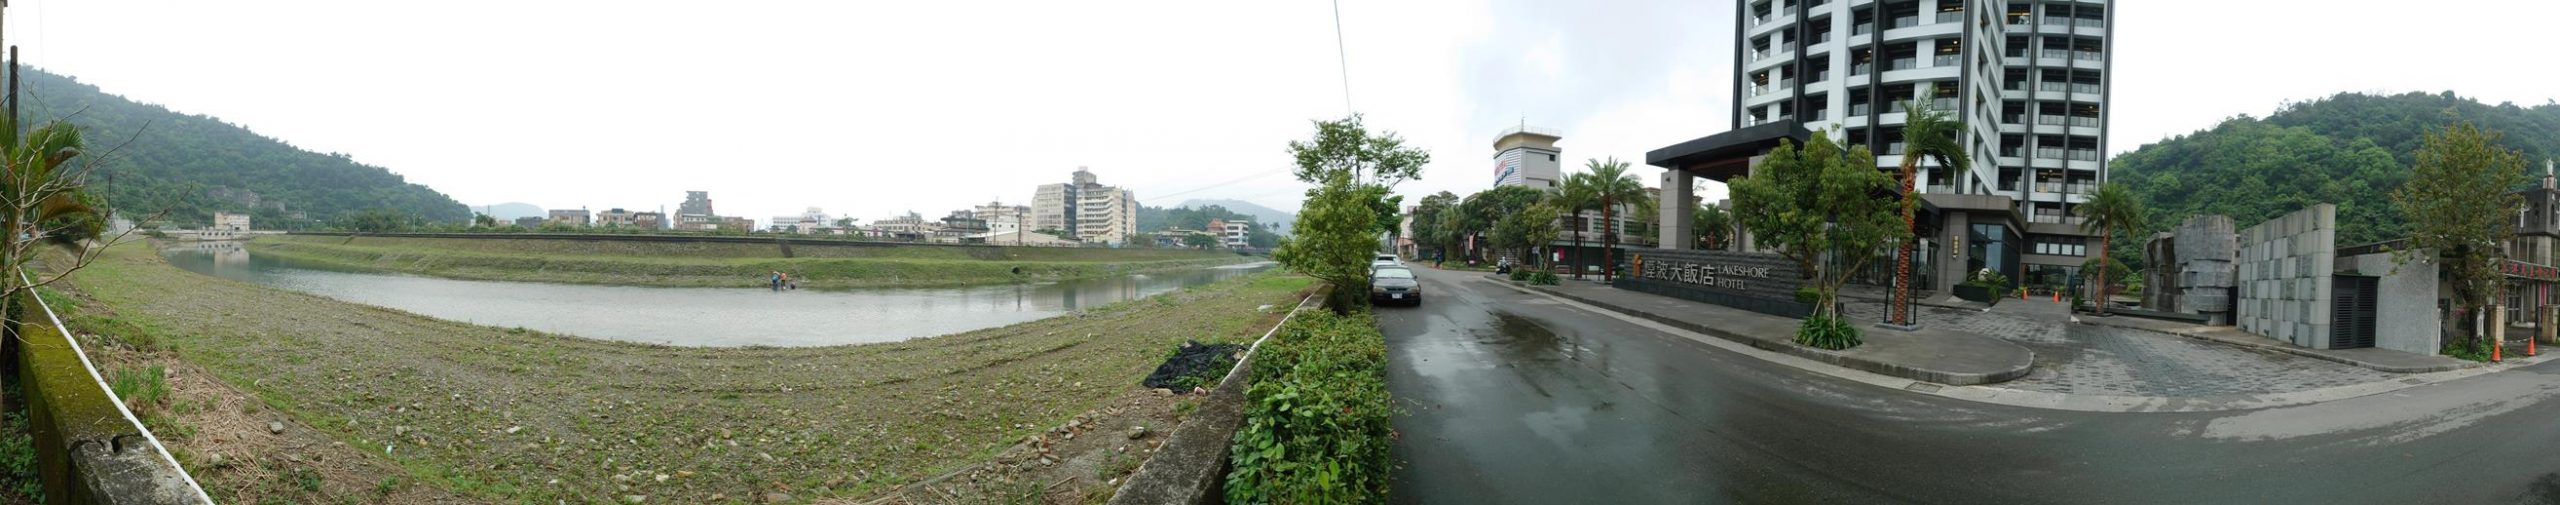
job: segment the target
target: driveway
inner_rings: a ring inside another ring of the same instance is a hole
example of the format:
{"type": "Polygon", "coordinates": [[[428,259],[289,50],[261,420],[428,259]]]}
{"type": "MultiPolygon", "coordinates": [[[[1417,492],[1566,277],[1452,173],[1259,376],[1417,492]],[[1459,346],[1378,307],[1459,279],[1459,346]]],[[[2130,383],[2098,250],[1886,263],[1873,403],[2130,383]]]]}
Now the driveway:
{"type": "Polygon", "coordinates": [[[2560,393],[2560,368],[2539,366],[2343,401],[2256,411],[2185,413],[2085,413],[1998,406],[1880,388],[1772,363],[1751,352],[1708,343],[1703,337],[1485,284],[1481,274],[1425,270],[1420,272],[1429,298],[1423,306],[1379,308],[1391,360],[1388,381],[1399,407],[1394,502],[1418,503],[2560,503],[2560,408],[2549,400],[2560,393]]]}

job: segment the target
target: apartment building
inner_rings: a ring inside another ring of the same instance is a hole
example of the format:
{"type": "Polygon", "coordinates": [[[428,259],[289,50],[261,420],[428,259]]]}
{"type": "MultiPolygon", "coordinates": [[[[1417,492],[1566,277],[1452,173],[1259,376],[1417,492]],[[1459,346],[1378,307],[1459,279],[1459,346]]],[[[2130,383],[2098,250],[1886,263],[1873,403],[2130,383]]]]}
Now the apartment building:
{"type": "Polygon", "coordinates": [[[548,218],[544,224],[554,224],[583,227],[591,225],[589,210],[584,209],[554,209],[547,212],[548,218]]]}
{"type": "MultiPolygon", "coordinates": [[[[1845,144],[1869,146],[1880,168],[1899,167],[1904,150],[1902,131],[1908,103],[1943,111],[1967,124],[1959,138],[1973,166],[1945,167],[1923,162],[1915,189],[1938,213],[1924,229],[1922,260],[1948,255],[1948,264],[1921,268],[1924,288],[1961,282],[1961,273],[1986,268],[2001,271],[2024,284],[2064,284],[2093,250],[2072,211],[2106,175],[2113,0],[1748,0],[1738,3],[1733,128],[1736,132],[1757,127],[1826,131],[1845,144]],[[1961,255],[1940,251],[1948,247],[1962,247],[1961,255]]],[[[1702,139],[1653,153],[1671,162],[1703,163],[1698,156],[1727,144],[1702,139]]],[[[1718,169],[1700,167],[1692,172],[1717,180],[1718,169]]]]}
{"type": "Polygon", "coordinates": [[[985,221],[986,226],[991,233],[1003,234],[1018,231],[1026,231],[1024,225],[1032,212],[1032,207],[1019,205],[1005,205],[999,201],[992,201],[986,204],[979,205],[972,209],[974,216],[985,221]]]}
{"type": "Polygon", "coordinates": [[[1054,230],[1062,232],[1069,238],[1075,237],[1080,222],[1078,210],[1081,202],[1081,188],[1098,185],[1096,177],[1085,167],[1080,167],[1072,174],[1070,182],[1042,185],[1038,187],[1032,200],[1030,224],[1033,230],[1054,230]]]}
{"type": "Polygon", "coordinates": [[[636,213],[620,208],[612,208],[606,211],[598,212],[594,215],[595,226],[609,228],[636,228],[636,213]]]}
{"type": "Polygon", "coordinates": [[[1122,188],[1096,185],[1081,189],[1078,210],[1078,220],[1077,237],[1085,242],[1117,245],[1130,243],[1138,233],[1136,219],[1138,204],[1133,191],[1122,188]]]}

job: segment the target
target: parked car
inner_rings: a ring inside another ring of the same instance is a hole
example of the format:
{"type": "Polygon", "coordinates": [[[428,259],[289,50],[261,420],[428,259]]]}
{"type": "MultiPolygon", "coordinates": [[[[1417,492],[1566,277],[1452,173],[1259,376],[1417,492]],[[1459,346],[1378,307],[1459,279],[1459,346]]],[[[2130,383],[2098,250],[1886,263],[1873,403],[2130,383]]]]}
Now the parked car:
{"type": "Polygon", "coordinates": [[[1371,290],[1370,298],[1373,304],[1409,303],[1416,306],[1420,304],[1422,295],[1418,278],[1410,269],[1399,266],[1380,266],[1372,269],[1371,290]]]}
{"type": "Polygon", "coordinates": [[[1393,254],[1381,253],[1374,257],[1372,267],[1387,266],[1402,266],[1403,264],[1399,258],[1393,254]]]}

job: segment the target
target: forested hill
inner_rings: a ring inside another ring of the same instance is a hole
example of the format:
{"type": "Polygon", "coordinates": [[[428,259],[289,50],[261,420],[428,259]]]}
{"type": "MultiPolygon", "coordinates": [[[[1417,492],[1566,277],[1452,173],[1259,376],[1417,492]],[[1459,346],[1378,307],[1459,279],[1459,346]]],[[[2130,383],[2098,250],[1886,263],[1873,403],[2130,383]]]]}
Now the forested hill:
{"type": "Polygon", "coordinates": [[[2504,144],[2523,153],[2537,181],[2545,160],[2560,155],[2560,103],[2523,107],[2510,104],[2489,105],[2448,93],[2387,95],[2349,93],[2288,105],[2264,119],[2239,116],[2208,129],[2147,145],[2112,160],[2110,179],[2124,183],[2145,197],[2155,229],[2166,229],[2192,213],[2227,214],[2243,227],[2323,202],[2339,205],[2340,246],[2400,238],[2408,229],[2388,195],[2405,181],[2425,132],[2440,132],[2447,126],[2464,120],[2504,134],[2504,144]]]}
{"type": "Polygon", "coordinates": [[[31,122],[64,117],[81,126],[93,156],[118,148],[91,183],[115,207],[129,216],[167,210],[166,221],[181,225],[203,224],[214,211],[251,212],[259,228],[288,227],[379,208],[435,221],[462,222],[471,217],[468,208],[447,196],[382,168],[354,162],[345,155],[314,153],[209,116],[184,114],[110,94],[69,77],[29,69],[20,77],[28,98],[23,116],[31,122]]]}

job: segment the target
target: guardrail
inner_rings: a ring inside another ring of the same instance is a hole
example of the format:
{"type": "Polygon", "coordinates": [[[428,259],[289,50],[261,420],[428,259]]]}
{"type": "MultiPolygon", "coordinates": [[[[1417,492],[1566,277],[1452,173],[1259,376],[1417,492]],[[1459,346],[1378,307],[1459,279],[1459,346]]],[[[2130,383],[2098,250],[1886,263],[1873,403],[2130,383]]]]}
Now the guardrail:
{"type": "Polygon", "coordinates": [[[159,439],[134,416],[112,389],[53,309],[39,297],[28,293],[14,307],[32,307],[44,317],[19,317],[12,340],[19,343],[14,360],[25,406],[47,504],[214,504],[198,482],[182,468],[159,439]]]}

